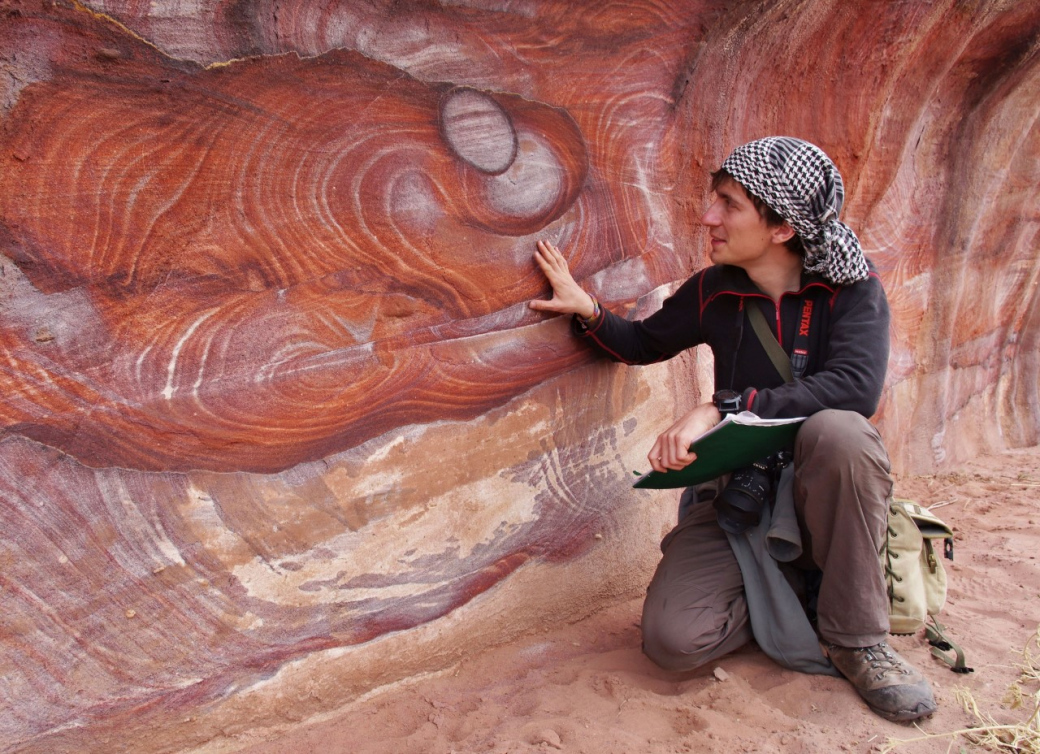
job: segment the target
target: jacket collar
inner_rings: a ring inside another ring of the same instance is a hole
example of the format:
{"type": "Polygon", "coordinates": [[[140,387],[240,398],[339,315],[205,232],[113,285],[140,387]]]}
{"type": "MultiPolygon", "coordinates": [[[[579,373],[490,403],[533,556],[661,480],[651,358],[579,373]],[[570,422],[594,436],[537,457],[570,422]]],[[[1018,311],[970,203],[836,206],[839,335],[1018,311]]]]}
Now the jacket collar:
{"type": "MultiPolygon", "coordinates": [[[[757,287],[742,268],[729,265],[714,265],[718,271],[720,286],[716,293],[730,293],[738,295],[755,295],[762,296],[767,295],[757,287]]],[[[830,291],[835,291],[840,287],[828,282],[820,275],[807,272],[803,270],[798,294],[811,287],[821,286],[830,291]]]]}

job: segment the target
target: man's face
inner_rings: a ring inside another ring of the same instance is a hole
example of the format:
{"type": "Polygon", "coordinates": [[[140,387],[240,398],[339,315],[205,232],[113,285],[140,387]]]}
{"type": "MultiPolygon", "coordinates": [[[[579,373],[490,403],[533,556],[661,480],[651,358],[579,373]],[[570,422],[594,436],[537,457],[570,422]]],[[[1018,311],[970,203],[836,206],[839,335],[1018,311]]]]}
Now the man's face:
{"type": "Polygon", "coordinates": [[[768,226],[740,183],[728,177],[722,180],[715,192],[715,199],[701,218],[702,224],[708,226],[711,239],[710,259],[714,263],[728,264],[748,269],[765,260],[766,253],[777,241],[779,228],[768,226]]]}

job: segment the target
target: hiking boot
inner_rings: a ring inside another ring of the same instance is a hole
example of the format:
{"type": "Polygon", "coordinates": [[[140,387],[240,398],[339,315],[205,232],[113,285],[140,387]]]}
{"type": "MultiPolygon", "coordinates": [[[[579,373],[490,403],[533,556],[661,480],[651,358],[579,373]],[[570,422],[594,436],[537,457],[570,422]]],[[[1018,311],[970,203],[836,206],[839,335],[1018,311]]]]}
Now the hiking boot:
{"type": "Polygon", "coordinates": [[[870,647],[850,648],[827,644],[827,652],[833,664],[853,685],[872,711],[890,721],[907,722],[931,715],[937,708],[930,685],[923,675],[898,655],[885,641],[870,647]]]}

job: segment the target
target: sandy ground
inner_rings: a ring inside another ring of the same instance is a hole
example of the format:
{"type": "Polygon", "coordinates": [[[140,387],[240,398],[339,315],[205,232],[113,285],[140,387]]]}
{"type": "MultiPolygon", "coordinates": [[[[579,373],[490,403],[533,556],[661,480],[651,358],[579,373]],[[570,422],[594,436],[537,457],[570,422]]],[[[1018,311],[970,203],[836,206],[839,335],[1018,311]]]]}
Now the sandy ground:
{"type": "MultiPolygon", "coordinates": [[[[922,636],[892,637],[892,644],[931,679],[939,704],[938,713],[918,726],[889,723],[869,712],[845,680],[804,675],[781,669],[753,645],[695,673],[673,674],[659,669],[639,652],[639,600],[624,601],[578,624],[566,625],[469,659],[443,673],[402,683],[363,699],[318,723],[301,726],[285,736],[245,749],[249,754],[322,753],[409,754],[567,752],[587,754],[701,752],[882,752],[893,740],[943,734],[979,723],[957,698],[968,690],[980,711],[1005,724],[1025,723],[1036,701],[1015,708],[1007,691],[1020,676],[1023,652],[1040,627],[1040,447],[978,460],[955,473],[898,478],[896,493],[930,506],[957,531],[955,561],[947,566],[951,586],[943,619],[976,672],[960,676],[932,656],[922,636]]],[[[942,736],[898,745],[899,752],[959,752],[979,749],[961,736],[942,736]]],[[[1038,692],[1035,680],[1020,687],[1027,695],[1038,692]]]]}

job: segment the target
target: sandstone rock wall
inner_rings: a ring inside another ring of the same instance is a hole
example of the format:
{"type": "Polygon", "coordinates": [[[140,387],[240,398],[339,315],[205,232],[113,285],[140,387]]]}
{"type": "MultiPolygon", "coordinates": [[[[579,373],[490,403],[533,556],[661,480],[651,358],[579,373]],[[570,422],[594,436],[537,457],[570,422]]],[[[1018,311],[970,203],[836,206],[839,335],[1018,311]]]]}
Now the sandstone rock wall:
{"type": "Polygon", "coordinates": [[[662,528],[675,516],[671,494],[633,493],[628,483],[658,429],[711,387],[703,354],[640,370],[601,363],[569,339],[565,323],[530,313],[524,303],[547,290],[530,260],[535,239],[550,238],[568,252],[575,274],[617,310],[644,314],[703,261],[706,176],[735,144],[774,132],[798,135],[824,146],[847,179],[847,218],[880,268],[895,312],[889,384],[878,419],[898,470],[945,468],[977,449],[1038,443],[1040,144],[1040,9],[1027,2],[634,2],[591,6],[579,13],[564,0],[493,2],[175,2],[2,0],[0,7],[0,275],[0,500],[5,528],[0,551],[0,741],[5,749],[32,751],[231,749],[239,729],[283,725],[551,620],[573,619],[645,584],[662,528]]]}

